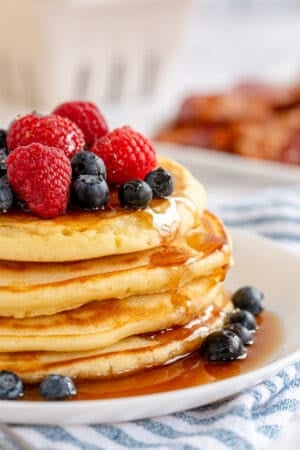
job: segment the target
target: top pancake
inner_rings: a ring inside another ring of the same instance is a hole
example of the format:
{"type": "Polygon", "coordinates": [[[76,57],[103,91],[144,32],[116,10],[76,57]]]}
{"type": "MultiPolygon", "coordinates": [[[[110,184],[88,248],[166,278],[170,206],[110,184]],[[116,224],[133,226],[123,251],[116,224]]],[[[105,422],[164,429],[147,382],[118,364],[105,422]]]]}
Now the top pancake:
{"type": "Polygon", "coordinates": [[[128,255],[114,255],[85,261],[62,263],[28,263],[4,261],[0,262],[0,316],[27,317],[54,314],[66,310],[75,308],[95,300],[102,300],[114,298],[123,298],[134,295],[152,294],[176,289],[197,277],[206,277],[216,270],[223,272],[231,262],[231,247],[229,237],[221,221],[206,210],[202,215],[198,225],[190,230],[182,237],[174,240],[166,245],[145,251],[132,253],[128,255]]]}
{"type": "Polygon", "coordinates": [[[82,260],[145,250],[154,248],[184,234],[197,223],[197,219],[204,209],[206,200],[204,188],[191,174],[187,169],[171,160],[160,159],[159,164],[173,174],[175,185],[175,189],[173,195],[166,199],[154,199],[146,210],[130,211],[114,205],[116,193],[111,193],[111,208],[104,211],[74,211],[50,220],[43,220],[29,213],[13,212],[0,216],[0,260],[38,262],[60,262],[82,260]]]}

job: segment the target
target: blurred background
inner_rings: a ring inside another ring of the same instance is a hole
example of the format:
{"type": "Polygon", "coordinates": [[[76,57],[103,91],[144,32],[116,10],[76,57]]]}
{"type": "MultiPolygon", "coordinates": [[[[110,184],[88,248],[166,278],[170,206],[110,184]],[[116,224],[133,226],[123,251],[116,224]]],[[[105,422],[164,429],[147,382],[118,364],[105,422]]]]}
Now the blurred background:
{"type": "MultiPolygon", "coordinates": [[[[63,85],[64,89],[56,85],[57,97],[75,93],[85,96],[89,93],[89,85],[97,78],[98,90],[97,97],[108,103],[119,102],[119,96],[133,95],[146,94],[154,87],[163,65],[177,60],[176,66],[170,67],[165,79],[159,81],[166,83],[160,94],[167,96],[183,94],[194,88],[215,88],[240,79],[254,76],[271,77],[279,81],[295,77],[299,69],[300,53],[299,36],[300,0],[59,0],[54,2],[50,0],[0,0],[2,11],[0,77],[1,96],[13,96],[34,106],[41,100],[51,106],[51,95],[46,93],[57,83],[63,85]],[[126,79],[125,70],[130,63],[136,66],[140,64],[140,74],[128,73],[129,78],[144,77],[144,85],[140,79],[140,90],[126,79]],[[51,79],[58,73],[62,79],[51,79]],[[42,74],[46,79],[39,79],[42,74]],[[35,64],[42,67],[31,67],[35,64]],[[57,65],[63,66],[60,70],[57,65]]],[[[61,99],[55,98],[53,103],[61,99]]]]}
{"type": "MultiPolygon", "coordinates": [[[[300,133],[300,89],[291,91],[300,79],[300,0],[56,0],[0,0],[2,21],[0,32],[0,114],[3,127],[18,113],[26,113],[31,110],[50,111],[60,102],[71,99],[88,99],[97,103],[107,117],[112,127],[127,123],[150,135],[165,141],[176,142],[174,136],[157,135],[167,124],[181,121],[180,110],[183,101],[190,96],[227,92],[237,83],[258,81],[276,87],[287,86],[287,90],[272,92],[271,106],[269,91],[262,97],[268,97],[268,126],[270,109],[278,111],[278,97],[287,96],[279,109],[289,113],[278,118],[290,132],[290,120],[291,105],[296,108],[296,119],[293,109],[293,149],[300,133]],[[294,125],[299,119],[299,127],[294,125]],[[294,137],[295,127],[298,134],[294,137]]],[[[183,137],[176,128],[178,142],[213,148],[219,144],[183,137]]],[[[213,117],[209,123],[198,123],[192,132],[210,129],[221,119],[213,117]]],[[[224,106],[222,97],[221,109],[230,110],[232,104],[224,106]]],[[[258,121],[259,115],[251,118],[251,126],[258,121]]],[[[257,99],[257,88],[249,92],[257,99]]],[[[235,96],[230,96],[236,104],[235,96]]]]}

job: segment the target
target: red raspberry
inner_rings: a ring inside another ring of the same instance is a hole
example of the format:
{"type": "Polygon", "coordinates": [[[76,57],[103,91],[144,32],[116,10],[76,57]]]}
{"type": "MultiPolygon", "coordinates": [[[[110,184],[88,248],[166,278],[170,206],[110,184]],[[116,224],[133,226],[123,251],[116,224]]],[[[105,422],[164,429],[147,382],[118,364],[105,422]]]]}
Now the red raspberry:
{"type": "Polygon", "coordinates": [[[71,120],[56,115],[40,116],[30,114],[19,119],[14,122],[9,129],[7,136],[7,141],[8,147],[11,151],[20,146],[26,146],[33,143],[39,143],[51,147],[55,147],[64,151],[66,155],[70,158],[77,152],[82,150],[85,144],[83,133],[71,120]]]}
{"type": "Polygon", "coordinates": [[[102,138],[95,142],[90,151],[95,153],[103,159],[107,169],[107,179],[110,184],[122,184],[133,179],[144,179],[145,176],[156,167],[157,163],[156,158],[156,152],[151,142],[145,137],[128,126],[121,127],[112,131],[102,138]]]}
{"type": "Polygon", "coordinates": [[[14,151],[10,153],[7,159],[7,173],[9,182],[16,193],[26,204],[30,211],[45,219],[53,218],[65,212],[69,197],[69,192],[71,180],[71,165],[69,160],[62,150],[53,147],[49,147],[38,143],[34,143],[27,146],[17,147],[14,151]]]}
{"type": "Polygon", "coordinates": [[[62,104],[55,108],[53,113],[63,117],[66,117],[73,121],[82,131],[84,135],[86,143],[88,146],[93,144],[95,141],[108,133],[108,126],[106,121],[104,117],[96,105],[90,102],[78,101],[70,101],[62,104]]]}

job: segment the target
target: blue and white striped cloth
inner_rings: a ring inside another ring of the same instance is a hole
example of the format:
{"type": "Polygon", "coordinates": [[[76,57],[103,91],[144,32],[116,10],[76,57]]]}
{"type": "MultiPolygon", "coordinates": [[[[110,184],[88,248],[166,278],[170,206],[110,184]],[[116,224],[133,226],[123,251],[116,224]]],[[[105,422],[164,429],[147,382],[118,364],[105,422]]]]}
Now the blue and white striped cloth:
{"type": "MultiPolygon", "coordinates": [[[[127,423],[108,425],[103,424],[88,426],[15,426],[14,430],[26,441],[38,449],[49,450],[79,450],[122,449],[197,450],[223,450],[228,449],[241,450],[264,449],[273,447],[289,422],[299,413],[300,405],[300,362],[286,368],[273,377],[252,388],[245,391],[231,399],[189,411],[180,412],[169,416],[127,423]]],[[[287,188],[262,190],[258,195],[225,200],[217,211],[227,224],[250,229],[281,242],[296,251],[300,251],[300,185],[287,188]]],[[[294,441],[290,450],[300,448],[300,430],[297,445],[294,441]]]]}

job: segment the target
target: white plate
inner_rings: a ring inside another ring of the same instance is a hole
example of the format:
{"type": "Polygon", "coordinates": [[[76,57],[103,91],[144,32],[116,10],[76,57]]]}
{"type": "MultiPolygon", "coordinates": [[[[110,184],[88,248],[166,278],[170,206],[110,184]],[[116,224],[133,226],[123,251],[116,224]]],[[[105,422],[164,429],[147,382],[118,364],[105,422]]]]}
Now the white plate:
{"type": "Polygon", "coordinates": [[[266,296],[265,303],[266,308],[276,312],[282,320],[286,333],[284,342],[272,361],[262,367],[247,373],[232,378],[202,386],[156,394],[108,400],[83,401],[73,402],[44,402],[0,401],[0,421],[18,423],[55,424],[78,423],[76,424],[125,421],[167,414],[180,410],[196,407],[222,399],[226,396],[232,395],[270,376],[283,367],[300,357],[299,344],[299,332],[300,312],[299,291],[300,257],[289,252],[277,244],[248,232],[232,229],[231,233],[234,247],[235,265],[229,274],[227,283],[228,287],[235,289],[241,285],[252,284],[263,290],[266,296]]]}

